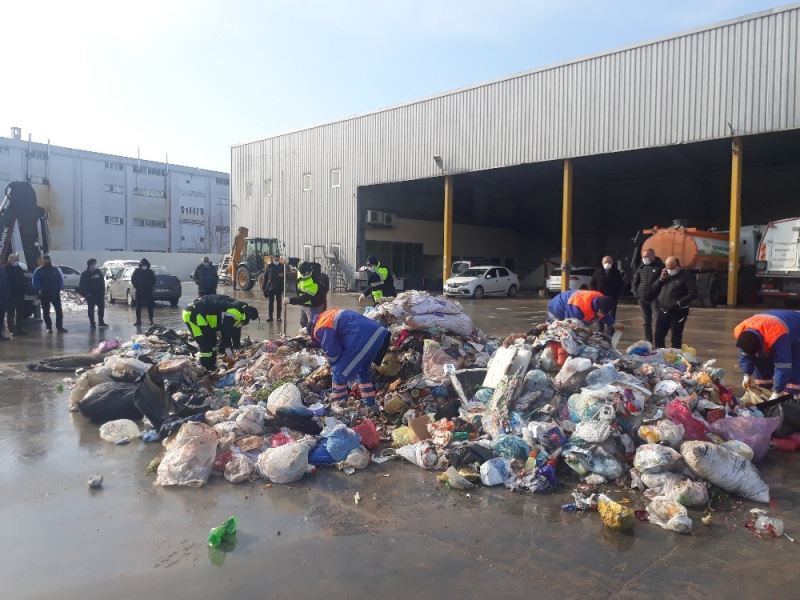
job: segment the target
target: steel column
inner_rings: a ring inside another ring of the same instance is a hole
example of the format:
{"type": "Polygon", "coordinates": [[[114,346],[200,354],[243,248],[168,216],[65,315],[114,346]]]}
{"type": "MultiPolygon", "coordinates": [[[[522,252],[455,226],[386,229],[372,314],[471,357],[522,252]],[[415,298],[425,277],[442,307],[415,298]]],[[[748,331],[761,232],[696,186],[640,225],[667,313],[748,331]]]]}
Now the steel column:
{"type": "Polygon", "coordinates": [[[573,193],[573,170],[572,163],[570,159],[563,160],[563,182],[562,205],[562,236],[561,240],[562,244],[561,259],[561,290],[566,292],[569,288],[569,281],[572,256],[572,215],[573,193]]]}
{"type": "Polygon", "coordinates": [[[453,208],[453,185],[452,176],[448,175],[444,179],[444,194],[443,229],[443,286],[450,274],[450,270],[452,262],[452,230],[453,208]]]}
{"type": "Polygon", "coordinates": [[[742,159],[743,149],[742,138],[734,137],[732,141],[731,154],[731,180],[730,203],[729,245],[728,268],[727,306],[732,307],[737,305],[740,235],[741,225],[741,215],[742,159]]]}

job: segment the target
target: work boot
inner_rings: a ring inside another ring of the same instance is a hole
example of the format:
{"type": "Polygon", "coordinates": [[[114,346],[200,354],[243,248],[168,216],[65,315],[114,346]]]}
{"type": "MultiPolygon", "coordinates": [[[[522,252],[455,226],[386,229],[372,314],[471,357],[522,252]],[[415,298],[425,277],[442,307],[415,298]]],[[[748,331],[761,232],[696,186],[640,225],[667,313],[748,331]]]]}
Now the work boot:
{"type": "Polygon", "coordinates": [[[47,331],[48,334],[52,334],[53,332],[52,328],[50,327],[48,327],[46,331],[47,331]]]}
{"type": "Polygon", "coordinates": [[[142,325],[143,324],[139,321],[136,321],[134,324],[135,327],[141,327],[142,325]]]}
{"type": "Polygon", "coordinates": [[[68,330],[62,327],[58,327],[57,329],[58,333],[68,333],[68,330]]]}
{"type": "Polygon", "coordinates": [[[105,328],[110,326],[106,323],[101,321],[98,326],[101,328],[105,328]]]}
{"type": "Polygon", "coordinates": [[[265,319],[265,322],[273,322],[274,319],[271,317],[267,317],[269,318],[265,319]]]}
{"type": "Polygon", "coordinates": [[[96,330],[96,325],[93,321],[91,324],[90,322],[90,329],[94,330],[95,328],[96,330]]]}

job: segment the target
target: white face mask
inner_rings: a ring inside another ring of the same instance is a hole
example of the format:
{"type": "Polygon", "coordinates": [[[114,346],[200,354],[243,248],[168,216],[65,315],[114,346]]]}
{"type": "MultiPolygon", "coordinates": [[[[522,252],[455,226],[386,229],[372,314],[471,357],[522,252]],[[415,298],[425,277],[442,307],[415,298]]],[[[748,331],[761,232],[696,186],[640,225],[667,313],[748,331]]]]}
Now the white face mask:
{"type": "Polygon", "coordinates": [[[19,261],[15,260],[14,260],[10,262],[11,265],[15,267],[19,265],[19,261]]]}
{"type": "Polygon", "coordinates": [[[652,263],[652,259],[648,257],[644,257],[642,258],[642,262],[644,265],[648,265],[652,263]]]}
{"type": "Polygon", "coordinates": [[[149,269],[149,266],[148,265],[144,265],[141,267],[145,270],[149,269]]]}
{"type": "Polygon", "coordinates": [[[603,265],[602,265],[605,270],[610,270],[612,267],[612,263],[603,263],[603,265]]]}
{"type": "Polygon", "coordinates": [[[277,265],[279,264],[279,260],[277,259],[272,259],[272,263],[273,265],[277,265]]]}
{"type": "Polygon", "coordinates": [[[679,271],[679,269],[667,269],[667,272],[670,277],[675,276],[679,271]]]}

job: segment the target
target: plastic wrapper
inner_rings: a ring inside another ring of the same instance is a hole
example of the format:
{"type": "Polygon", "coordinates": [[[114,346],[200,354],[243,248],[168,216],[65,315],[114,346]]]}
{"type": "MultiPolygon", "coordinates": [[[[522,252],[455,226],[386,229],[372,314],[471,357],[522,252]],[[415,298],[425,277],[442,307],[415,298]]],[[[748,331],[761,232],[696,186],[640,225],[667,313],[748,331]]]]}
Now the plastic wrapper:
{"type": "Polygon", "coordinates": [[[511,478],[512,474],[509,460],[502,458],[493,458],[483,463],[480,468],[480,478],[483,485],[490,486],[494,486],[504,484],[511,478]]]}
{"type": "Polygon", "coordinates": [[[593,473],[602,476],[611,481],[616,480],[624,474],[625,470],[621,463],[611,456],[597,450],[594,453],[589,463],[589,470],[593,473]]]}
{"type": "Polygon", "coordinates": [[[302,478],[308,467],[309,463],[308,459],[309,449],[308,445],[303,443],[293,443],[265,450],[258,458],[256,462],[256,468],[259,474],[273,483],[282,484],[292,483],[302,478]]]}
{"type": "Polygon", "coordinates": [[[768,486],[761,478],[757,470],[752,463],[741,456],[714,444],[710,442],[691,441],[682,443],[681,452],[686,464],[693,473],[724,490],[757,502],[768,503],[770,498],[768,486]]]}
{"type": "Polygon", "coordinates": [[[663,419],[654,424],[644,425],[639,427],[637,433],[640,439],[650,444],[666,443],[671,447],[677,449],[683,440],[684,430],[683,426],[672,422],[668,419],[663,419]]]}
{"type": "Polygon", "coordinates": [[[292,413],[303,415],[309,414],[308,409],[303,405],[300,390],[292,383],[286,383],[273,390],[270,394],[267,401],[267,409],[271,414],[276,414],[280,411],[286,411],[292,413]]]}
{"type": "Polygon", "coordinates": [[[198,487],[205,484],[211,472],[216,455],[217,443],[217,435],[211,427],[203,423],[191,421],[182,425],[173,442],[165,454],[158,468],[156,484],[164,486],[176,485],[183,486],[198,487]]]}
{"type": "Polygon", "coordinates": [[[344,461],[350,453],[361,445],[361,439],[358,433],[343,424],[338,424],[328,431],[323,431],[322,436],[323,442],[327,451],[336,462],[344,461]]]}
{"type": "Polygon", "coordinates": [[[693,525],[691,518],[689,518],[685,507],[678,502],[662,496],[656,496],[647,507],[647,515],[649,521],[663,528],[677,533],[686,534],[690,533],[693,525]]]}
{"type": "Polygon", "coordinates": [[[352,428],[360,437],[362,445],[369,450],[376,450],[380,444],[380,436],[373,421],[370,419],[365,419],[360,423],[352,428]]]}
{"type": "Polygon", "coordinates": [[[579,358],[569,357],[554,379],[555,388],[561,391],[576,391],[584,385],[588,374],[592,367],[592,361],[586,358],[579,358]]]}
{"type": "Polygon", "coordinates": [[[654,489],[660,492],[667,484],[680,482],[683,478],[680,474],[669,471],[663,471],[665,472],[653,473],[641,473],[640,476],[641,480],[646,487],[650,489],[654,489]]]}
{"type": "Polygon", "coordinates": [[[633,463],[635,468],[642,473],[655,473],[674,470],[678,466],[680,466],[681,454],[667,446],[652,444],[645,444],[637,448],[633,463]]]}
{"type": "Polygon", "coordinates": [[[440,478],[440,481],[444,481],[451,489],[464,490],[471,489],[475,486],[454,467],[450,466],[440,478]]]}
{"type": "Polygon", "coordinates": [[[224,406],[217,410],[213,410],[205,412],[205,417],[206,423],[212,426],[222,422],[227,421],[238,414],[238,411],[232,407],[228,406],[224,406]]]}
{"type": "Polygon", "coordinates": [[[717,420],[709,426],[710,430],[727,441],[733,440],[744,443],[751,448],[753,456],[752,460],[757,462],[763,459],[768,453],[772,434],[781,426],[782,418],[778,417],[728,417],[717,420]]]}
{"type": "Polygon", "coordinates": [[[351,451],[341,465],[345,468],[349,468],[357,470],[361,470],[367,468],[370,463],[370,455],[367,449],[363,446],[359,446],[351,451]]]}
{"type": "Polygon", "coordinates": [[[239,430],[245,435],[262,435],[264,428],[264,411],[259,405],[250,405],[242,408],[240,412],[236,417],[235,422],[239,430]]]}
{"type": "Polygon", "coordinates": [[[697,481],[692,481],[688,479],[684,479],[678,482],[669,482],[664,485],[660,495],[688,507],[695,506],[705,506],[709,500],[708,488],[705,482],[697,481]]]}
{"type": "Polygon", "coordinates": [[[126,419],[120,419],[104,423],[100,428],[99,433],[101,438],[106,441],[118,444],[128,442],[139,437],[140,431],[138,425],[133,421],[126,419]]]}
{"type": "Polygon", "coordinates": [[[416,441],[416,436],[410,428],[406,426],[402,426],[395,429],[392,433],[392,444],[396,447],[406,446],[412,444],[416,441]]]}
{"type": "Polygon", "coordinates": [[[492,449],[495,454],[501,458],[525,460],[530,452],[532,450],[525,441],[514,435],[500,435],[493,440],[492,445],[492,449]]]}
{"type": "Polygon", "coordinates": [[[431,469],[435,467],[438,461],[438,455],[431,442],[421,441],[416,443],[401,447],[397,449],[397,454],[409,462],[425,469],[431,469]]]}
{"type": "Polygon", "coordinates": [[[705,424],[692,416],[691,412],[685,403],[678,399],[674,399],[667,404],[665,412],[667,417],[676,424],[681,424],[684,428],[684,434],[683,439],[686,441],[702,441],[707,439],[706,434],[708,430],[705,424]]]}
{"type": "Polygon", "coordinates": [[[630,530],[634,527],[635,517],[633,510],[624,506],[602,493],[598,498],[597,508],[601,518],[602,523],[609,529],[620,531],[630,530]]]}
{"type": "Polygon", "coordinates": [[[572,440],[579,439],[591,444],[601,443],[607,440],[611,436],[612,430],[610,423],[599,421],[585,421],[577,424],[576,428],[572,435],[572,440]]]}
{"type": "Polygon", "coordinates": [[[245,454],[237,453],[232,456],[225,466],[224,472],[224,476],[226,480],[232,483],[239,483],[248,480],[254,471],[254,464],[245,454]]]}
{"type": "Polygon", "coordinates": [[[427,382],[436,384],[440,384],[449,379],[449,369],[455,369],[459,368],[459,360],[454,358],[444,351],[439,343],[427,338],[424,342],[424,347],[422,359],[424,377],[427,382]]]}

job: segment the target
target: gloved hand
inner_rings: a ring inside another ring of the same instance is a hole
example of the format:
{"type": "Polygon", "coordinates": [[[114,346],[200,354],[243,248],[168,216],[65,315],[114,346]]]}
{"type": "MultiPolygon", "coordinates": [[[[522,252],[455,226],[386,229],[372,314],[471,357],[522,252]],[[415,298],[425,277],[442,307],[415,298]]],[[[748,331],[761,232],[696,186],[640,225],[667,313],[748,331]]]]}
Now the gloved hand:
{"type": "Polygon", "coordinates": [[[359,306],[362,306],[364,303],[366,299],[366,298],[363,294],[358,297],[358,302],[359,306]]]}
{"type": "Polygon", "coordinates": [[[746,374],[745,374],[742,381],[742,386],[744,389],[748,389],[751,385],[751,376],[746,374]]]}
{"type": "Polygon", "coordinates": [[[613,330],[616,331],[624,331],[625,328],[623,324],[618,322],[613,325],[613,330]]]}

